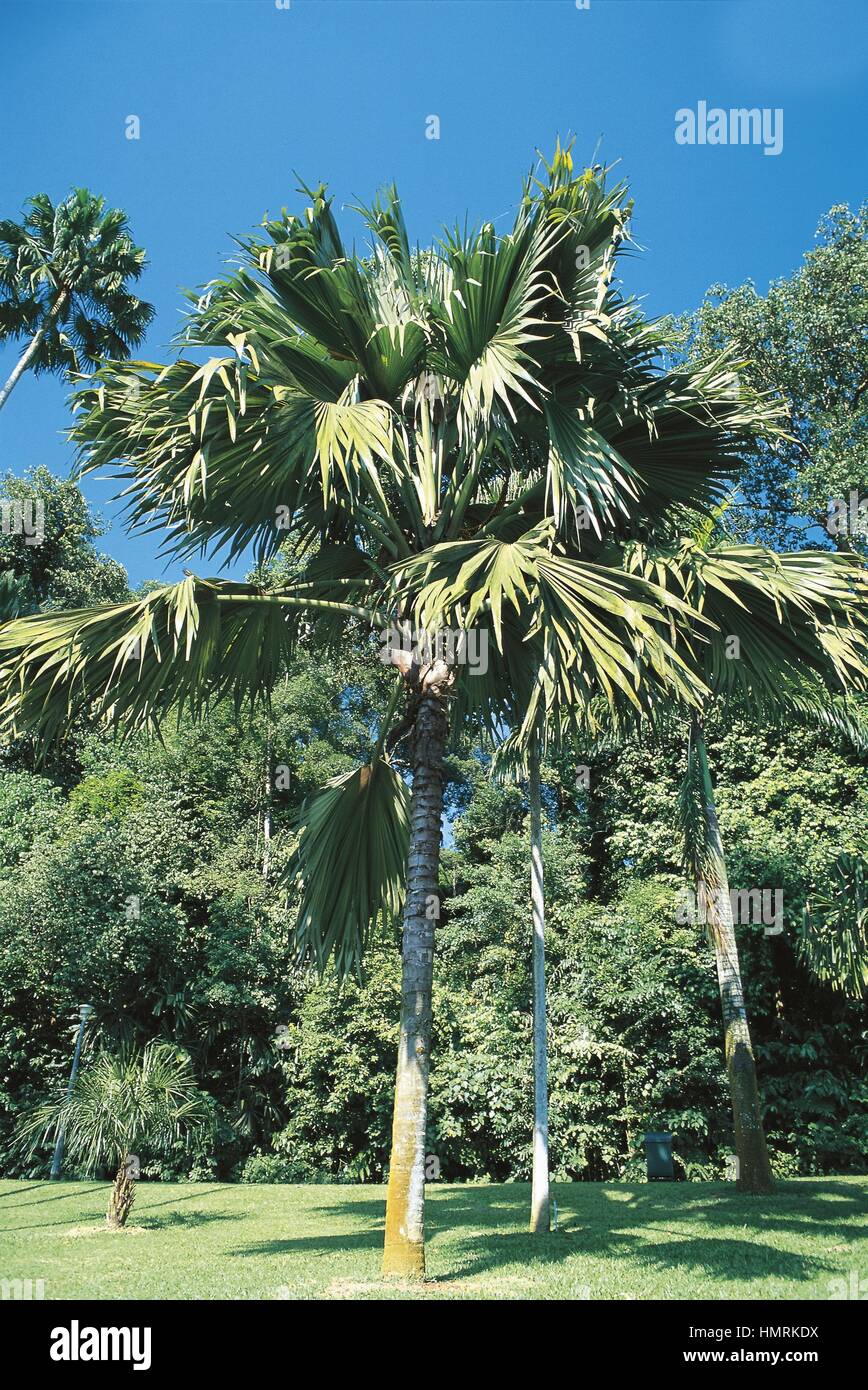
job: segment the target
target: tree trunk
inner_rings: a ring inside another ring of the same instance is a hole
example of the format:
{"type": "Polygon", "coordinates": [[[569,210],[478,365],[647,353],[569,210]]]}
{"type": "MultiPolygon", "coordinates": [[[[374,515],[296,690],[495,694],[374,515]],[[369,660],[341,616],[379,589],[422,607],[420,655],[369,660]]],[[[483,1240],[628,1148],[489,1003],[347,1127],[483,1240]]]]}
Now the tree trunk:
{"type": "Polygon", "coordinates": [[[266,742],[264,788],[262,877],[268,879],[270,871],[272,828],[273,796],[272,757],[272,748],[270,734],[266,742]]]}
{"type": "Polygon", "coordinates": [[[34,359],[51,323],[61,311],[69,297],[68,292],[64,290],[59,296],[52,308],[32,337],[25,351],[13,369],[0,393],[0,409],[2,409],[20,378],[29,367],[34,359]]]}
{"type": "Polygon", "coordinates": [[[530,1230],[533,1233],[548,1232],[550,1227],[547,1049],[544,923],[544,897],[541,820],[540,767],[538,744],[535,738],[530,755],[529,782],[531,859],[531,891],[533,938],[533,1037],[534,1093],[533,1156],[530,1230]]]}
{"type": "Polygon", "coordinates": [[[120,1229],[125,1226],[133,1203],[135,1194],[134,1181],[129,1170],[129,1157],[124,1155],[119,1165],[109,1201],[106,1220],[110,1229],[120,1229]]]}
{"type": "Polygon", "coordinates": [[[424,1241],[424,1214],[427,1106],[432,1006],[434,931],[439,912],[439,864],[443,794],[442,768],[447,722],[442,696],[432,688],[421,693],[414,731],[412,800],[406,895],[403,919],[402,986],[401,1017],[387,1201],[383,1275],[422,1279],[425,1274],[424,1241]]]}
{"type": "Polygon", "coordinates": [[[709,885],[697,884],[697,902],[703,893],[707,900],[707,918],[710,937],[715,951],[724,1029],[726,1068],[732,1103],[738,1186],[749,1193],[770,1193],[774,1188],[764,1133],[754,1057],[746,1012],[725,860],[702,730],[698,720],[694,720],[693,735],[701,766],[706,830],[712,868],[709,885]]]}

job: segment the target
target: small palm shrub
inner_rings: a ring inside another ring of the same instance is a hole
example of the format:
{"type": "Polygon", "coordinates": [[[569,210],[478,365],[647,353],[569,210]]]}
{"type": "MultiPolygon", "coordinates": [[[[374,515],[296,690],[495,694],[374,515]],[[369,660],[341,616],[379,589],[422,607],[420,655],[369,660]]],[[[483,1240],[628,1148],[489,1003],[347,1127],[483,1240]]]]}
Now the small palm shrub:
{"type": "Polygon", "coordinates": [[[63,1134],[69,1159],[84,1171],[92,1172],[109,1165],[116,1171],[107,1212],[107,1225],[112,1229],[124,1228],[133,1204],[141,1154],[145,1151],[157,1154],[204,1123],[206,1111],[188,1058],[166,1042],[152,1042],[143,1048],[129,1047],[116,1054],[102,1052],[80,1075],[72,1091],[36,1107],[19,1126],[19,1141],[32,1152],[42,1141],[63,1134]]]}

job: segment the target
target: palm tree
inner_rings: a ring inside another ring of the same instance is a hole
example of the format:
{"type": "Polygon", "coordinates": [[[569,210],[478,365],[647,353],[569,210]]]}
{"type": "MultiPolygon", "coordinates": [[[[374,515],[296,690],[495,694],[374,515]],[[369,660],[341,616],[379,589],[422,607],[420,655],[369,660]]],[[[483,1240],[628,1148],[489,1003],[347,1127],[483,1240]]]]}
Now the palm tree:
{"type": "Polygon", "coordinates": [[[55,207],[47,194],[38,194],[28,201],[22,221],[0,220],[0,340],[30,338],[25,350],[0,392],[0,409],[25,371],[75,372],[104,358],[124,359],[142,339],[155,310],[134,296],[127,286],[142,274],[146,253],[133,242],[124,212],[105,208],[105,200],[80,187],[55,207]]]}
{"type": "Polygon", "coordinates": [[[19,1127],[19,1141],[32,1151],[42,1140],[63,1134],[69,1159],[88,1173],[109,1165],[116,1171],[105,1220],[112,1230],[125,1227],[133,1203],[139,1160],[145,1151],[156,1154],[204,1123],[204,1108],[188,1058],[166,1043],[152,1042],[143,1049],[129,1048],[116,1055],[103,1051],[77,1078],[74,1088],[57,1100],[44,1103],[29,1114],[19,1127]]]}
{"type": "Polygon", "coordinates": [[[713,625],[705,646],[692,648],[701,658],[697,673],[712,693],[703,708],[690,710],[686,771],[678,802],[685,862],[693,877],[695,900],[701,904],[710,942],[715,952],[725,1040],[725,1059],[732,1106],[739,1187],[756,1194],[772,1190],[772,1176],[763,1132],[762,1111],[738,954],[729,883],[704,734],[704,713],[714,702],[763,722],[781,718],[827,724],[863,744],[864,732],[845,698],[847,689],[863,688],[868,675],[868,629],[866,625],[866,573],[859,560],[841,553],[803,551],[780,555],[754,546],[708,545],[713,522],[711,518],[697,534],[663,547],[634,546],[628,557],[629,565],[684,598],[713,625]]]}
{"type": "MultiPolygon", "coordinates": [[[[780,717],[830,725],[861,747],[868,741],[858,719],[841,696],[868,676],[864,606],[866,579],[859,565],[817,551],[780,556],[753,546],[708,545],[729,504],[725,503],[693,527],[693,534],[667,543],[667,532],[690,521],[683,508],[670,506],[647,518],[648,532],[658,540],[625,546],[624,564],[694,604],[700,623],[695,632],[680,627],[677,639],[708,693],[705,708],[716,698],[745,711],[753,720],[780,717]]],[[[678,799],[685,861],[694,878],[695,896],[707,906],[709,938],[716,952],[741,1187],[749,1191],[769,1191],[771,1181],[730,901],[730,893],[703,732],[702,709],[690,709],[687,773],[678,799]]],[[[579,693],[535,731],[527,748],[512,735],[497,750],[491,767],[496,777],[527,771],[530,820],[533,1005],[534,1120],[532,1158],[531,1233],[549,1230],[549,1159],[543,879],[539,754],[541,742],[567,749],[581,719],[588,730],[601,723],[617,735],[637,726],[655,732],[674,712],[670,691],[653,690],[653,710],[639,709],[620,698],[601,709],[583,708],[579,693]]],[[[801,943],[802,954],[821,965],[831,955],[848,962],[847,979],[858,978],[860,956],[851,931],[818,931],[812,917],[801,943]]],[[[855,933],[864,930],[864,914],[856,913],[855,933]]]]}
{"type": "Polygon", "coordinates": [[[574,178],[569,153],[559,149],[543,180],[527,181],[512,231],[450,232],[433,250],[412,252],[394,188],[361,212],[374,242],[364,260],[345,249],[324,188],[313,190],[302,218],[286,213],[241,243],[242,264],[195,298],[183,341],[219,352],[206,362],[107,364],[79,394],[76,431],[85,467],[119,469],[133,527],[163,529],[176,556],[223,548],[234,558],[251,545],[262,563],[288,538],[302,559],[290,583],[272,589],[190,576],[128,605],[21,619],[0,630],[0,723],[56,740],[83,706],[121,728],[156,724],[173,706],[199,712],[209,699],[263,700],[298,641],[312,640],[328,651],[367,638],[398,676],[369,760],[314,795],[302,810],[291,872],[299,896],[298,949],[322,969],[356,970],[374,925],[403,909],[403,982],[384,1261],[386,1274],[424,1274],[424,1195],[432,988],[445,749],[449,732],[483,724],[495,736],[508,726],[523,740],[550,708],[622,698],[642,707],[661,686],[690,706],[706,689],[673,645],[673,631],[692,616],[689,604],[622,566],[624,539],[640,531],[649,508],[713,506],[738,465],[739,444],[761,425],[767,408],[740,388],[727,359],[671,374],[656,362],[662,335],[612,289],[614,261],[630,213],[625,191],[588,172],[574,178]],[[475,628],[488,645],[488,670],[473,677],[454,649],[428,651],[407,636],[475,628]]]}

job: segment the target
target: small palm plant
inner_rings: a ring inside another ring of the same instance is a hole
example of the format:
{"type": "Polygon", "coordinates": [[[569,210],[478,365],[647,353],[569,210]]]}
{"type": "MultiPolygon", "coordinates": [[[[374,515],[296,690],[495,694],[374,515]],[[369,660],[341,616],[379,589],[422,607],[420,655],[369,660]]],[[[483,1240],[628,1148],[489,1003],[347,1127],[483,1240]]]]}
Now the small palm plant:
{"type": "Polygon", "coordinates": [[[152,1042],[143,1048],[129,1047],[116,1054],[103,1051],[78,1079],[74,1088],[60,1099],[46,1102],[30,1113],[19,1127],[19,1141],[31,1151],[43,1140],[63,1133],[69,1158],[82,1169],[89,1172],[110,1165],[116,1173],[105,1218],[110,1229],[124,1228],[133,1204],[140,1153],[146,1149],[155,1154],[205,1122],[204,1106],[188,1058],[166,1042],[152,1042]]]}
{"type": "Polygon", "coordinates": [[[818,977],[838,992],[854,1000],[865,999],[868,994],[868,862],[861,856],[843,852],[832,866],[827,881],[811,894],[804,909],[802,927],[797,943],[799,955],[818,977]]]}
{"type": "Polygon", "coordinates": [[[127,282],[139,279],[145,264],[145,252],[133,242],[124,211],[105,208],[105,200],[79,187],[56,207],[45,193],[29,199],[22,222],[0,219],[0,341],[27,337],[28,345],[0,392],[0,409],[25,371],[76,371],[103,358],[124,359],[142,339],[155,310],[130,292],[127,282]]]}

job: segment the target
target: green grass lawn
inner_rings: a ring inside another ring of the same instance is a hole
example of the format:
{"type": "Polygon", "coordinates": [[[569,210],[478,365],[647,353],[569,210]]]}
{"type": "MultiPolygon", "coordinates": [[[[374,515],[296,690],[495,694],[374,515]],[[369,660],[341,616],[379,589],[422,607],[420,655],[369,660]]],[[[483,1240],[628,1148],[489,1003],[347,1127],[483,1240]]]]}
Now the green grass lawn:
{"type": "Polygon", "coordinates": [[[44,1298],[240,1299],[353,1298],[828,1299],[832,1280],[868,1279],[868,1181],[854,1177],[782,1182],[773,1198],[744,1198],[724,1183],[558,1185],[558,1230],[545,1238],[526,1234],[529,1194],[527,1185],[431,1185],[427,1209],[429,1282],[419,1288],[382,1286],[378,1278],[386,1190],[378,1186],[303,1186],[140,1183],[128,1233],[108,1234],[103,1225],[108,1189],[105,1183],[0,1181],[0,1279],[44,1279],[44,1298]]]}

